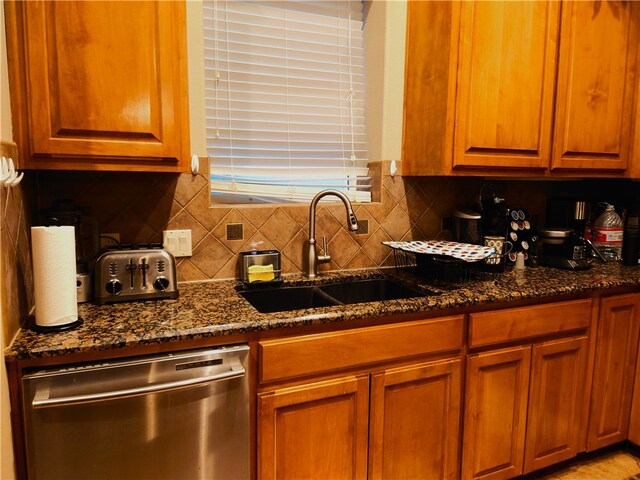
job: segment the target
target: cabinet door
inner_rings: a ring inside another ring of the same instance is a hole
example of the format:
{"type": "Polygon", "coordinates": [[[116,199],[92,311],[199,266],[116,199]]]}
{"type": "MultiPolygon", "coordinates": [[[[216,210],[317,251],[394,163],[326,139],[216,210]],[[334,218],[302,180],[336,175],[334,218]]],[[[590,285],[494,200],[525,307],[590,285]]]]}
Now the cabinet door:
{"type": "Polygon", "coordinates": [[[587,337],[581,337],[543,343],[533,346],[527,428],[525,447],[525,473],[533,471],[573,457],[579,453],[579,443],[580,421],[583,404],[588,396],[585,391],[587,337]]]}
{"type": "Polygon", "coordinates": [[[338,379],[271,391],[258,395],[258,476],[262,479],[317,478],[345,479],[366,478],[367,463],[368,413],[369,387],[368,376],[346,376],[338,379]]]}
{"type": "Polygon", "coordinates": [[[628,440],[640,447],[640,349],[637,355],[637,359],[635,372],[634,389],[630,421],[629,424],[628,440]]]}
{"type": "Polygon", "coordinates": [[[634,1],[603,2],[599,0],[563,2],[562,17],[552,168],[618,170],[623,171],[627,166],[630,145],[633,105],[640,5],[634,1]]]}
{"type": "Polygon", "coordinates": [[[601,302],[596,343],[596,350],[587,445],[587,450],[591,451],[626,439],[628,431],[640,327],[640,294],[629,294],[603,298],[601,302]]]}
{"type": "Polygon", "coordinates": [[[545,169],[549,166],[553,110],[553,101],[560,2],[554,1],[530,2],[462,2],[460,37],[460,58],[454,141],[454,167],[520,167],[545,169]]]}
{"type": "Polygon", "coordinates": [[[449,361],[423,364],[391,369],[372,376],[371,403],[371,427],[369,461],[371,479],[447,479],[454,480],[458,478],[458,455],[461,395],[461,359],[449,361]]]}
{"type": "Polygon", "coordinates": [[[30,1],[11,6],[11,32],[22,32],[11,40],[22,44],[9,51],[23,51],[23,58],[12,58],[14,62],[24,62],[24,84],[18,81],[12,83],[12,89],[22,93],[23,110],[13,117],[26,117],[24,128],[19,128],[19,136],[29,136],[20,141],[30,154],[25,156],[21,168],[43,168],[180,171],[189,144],[188,131],[185,2],[141,1],[74,1],[62,2],[30,1]]]}
{"type": "Polygon", "coordinates": [[[507,479],[522,474],[531,354],[531,347],[518,347],[469,356],[466,379],[462,471],[462,479],[507,479]]]}

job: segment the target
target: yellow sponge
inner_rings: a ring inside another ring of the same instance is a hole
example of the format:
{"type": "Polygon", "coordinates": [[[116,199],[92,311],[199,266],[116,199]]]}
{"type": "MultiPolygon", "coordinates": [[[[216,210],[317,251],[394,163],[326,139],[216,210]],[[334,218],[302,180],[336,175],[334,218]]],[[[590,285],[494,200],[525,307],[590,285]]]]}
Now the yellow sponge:
{"type": "Polygon", "coordinates": [[[274,269],[272,264],[267,265],[252,265],[248,267],[248,282],[261,281],[270,281],[275,278],[274,269]]]}

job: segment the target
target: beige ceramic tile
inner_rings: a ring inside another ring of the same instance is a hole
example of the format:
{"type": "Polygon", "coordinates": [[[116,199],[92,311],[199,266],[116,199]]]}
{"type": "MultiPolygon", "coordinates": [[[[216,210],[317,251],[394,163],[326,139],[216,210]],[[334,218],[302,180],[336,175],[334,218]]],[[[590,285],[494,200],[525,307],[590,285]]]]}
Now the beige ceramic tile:
{"type": "Polygon", "coordinates": [[[359,249],[347,264],[344,269],[353,270],[361,269],[374,268],[378,265],[367,254],[364,249],[359,249]]]}
{"type": "Polygon", "coordinates": [[[386,218],[380,225],[393,240],[400,240],[407,232],[411,227],[411,220],[406,212],[399,206],[396,207],[386,218]]]}
{"type": "Polygon", "coordinates": [[[219,271],[229,260],[233,256],[232,252],[212,235],[208,234],[205,238],[195,249],[191,258],[191,262],[209,278],[214,278],[219,271]]]}
{"type": "Polygon", "coordinates": [[[176,200],[184,207],[203,189],[208,190],[208,182],[203,176],[186,173],[187,174],[179,174],[174,196],[176,200]]]}
{"type": "Polygon", "coordinates": [[[172,207],[174,202],[172,197],[168,195],[162,194],[143,202],[135,202],[131,207],[138,217],[144,219],[145,223],[155,232],[161,231],[165,229],[173,217],[174,213],[172,207]]]}
{"type": "Polygon", "coordinates": [[[415,225],[418,229],[419,236],[412,238],[415,240],[432,240],[438,235],[441,230],[441,218],[434,209],[428,209],[415,223],[415,225]]]}
{"type": "Polygon", "coordinates": [[[338,232],[328,244],[329,254],[339,269],[344,269],[347,264],[359,249],[360,249],[358,243],[353,239],[351,235],[344,230],[339,230],[338,232]]]}
{"type": "Polygon", "coordinates": [[[407,193],[405,201],[406,203],[406,209],[412,221],[414,222],[421,217],[426,210],[431,206],[431,202],[419,187],[416,186],[407,193]]]}
{"type": "Polygon", "coordinates": [[[315,226],[315,236],[319,245],[322,244],[322,238],[325,237],[329,241],[343,228],[343,224],[336,218],[328,208],[324,207],[320,207],[317,212],[315,226]]]}
{"type": "Polygon", "coordinates": [[[241,208],[242,215],[257,229],[259,230],[266,221],[273,215],[274,211],[274,207],[270,206],[249,206],[241,208]]]}
{"type": "Polygon", "coordinates": [[[196,219],[185,210],[183,210],[168,223],[164,229],[175,230],[191,230],[192,242],[192,248],[196,246],[204,239],[208,232],[196,219]]]}
{"type": "Polygon", "coordinates": [[[309,212],[310,208],[309,205],[287,205],[289,206],[278,207],[285,212],[299,225],[303,226],[308,225],[309,219],[309,212]]]}
{"type": "Polygon", "coordinates": [[[366,220],[368,223],[368,234],[355,234],[353,237],[356,242],[361,246],[365,244],[372,234],[379,228],[379,224],[367,210],[363,206],[359,206],[355,212],[359,222],[362,220],[366,220]]]}
{"type": "Polygon", "coordinates": [[[286,259],[288,263],[283,262],[283,273],[293,273],[297,271],[303,271],[304,265],[303,259],[305,252],[305,247],[307,243],[308,237],[304,232],[299,231],[289,244],[281,251],[282,255],[286,259]]]}
{"type": "Polygon", "coordinates": [[[256,232],[256,228],[242,215],[238,209],[232,209],[227,216],[224,217],[216,227],[212,230],[212,234],[232,252],[235,254],[240,251],[246,243],[246,239],[253,237],[256,232]],[[238,224],[238,223],[243,225],[243,238],[238,240],[227,240],[227,226],[230,224],[238,224]]]}
{"type": "Polygon", "coordinates": [[[140,217],[134,212],[132,208],[127,208],[109,225],[106,226],[105,231],[110,232],[119,232],[121,241],[123,243],[140,243],[149,242],[155,233],[144,221],[144,219],[140,217]]]}
{"type": "Polygon", "coordinates": [[[389,176],[384,176],[382,183],[383,187],[390,193],[396,203],[401,201],[405,196],[410,187],[411,186],[407,187],[407,183],[406,179],[397,175],[393,177],[389,176]]]}
{"type": "Polygon", "coordinates": [[[194,281],[205,280],[208,278],[206,274],[200,270],[192,263],[190,259],[185,259],[178,262],[177,267],[177,275],[179,281],[194,281]]]}
{"type": "Polygon", "coordinates": [[[363,250],[372,258],[377,265],[381,265],[391,250],[386,246],[380,242],[391,240],[388,234],[381,228],[379,228],[363,246],[363,250]]]}
{"type": "Polygon", "coordinates": [[[231,208],[218,206],[211,207],[209,202],[210,198],[209,192],[206,187],[198,192],[192,200],[187,204],[186,209],[204,228],[210,231],[231,211],[231,208]]]}
{"type": "Polygon", "coordinates": [[[283,250],[287,245],[299,232],[299,226],[290,216],[281,209],[277,209],[274,213],[263,225],[260,230],[279,250],[283,250]]]}

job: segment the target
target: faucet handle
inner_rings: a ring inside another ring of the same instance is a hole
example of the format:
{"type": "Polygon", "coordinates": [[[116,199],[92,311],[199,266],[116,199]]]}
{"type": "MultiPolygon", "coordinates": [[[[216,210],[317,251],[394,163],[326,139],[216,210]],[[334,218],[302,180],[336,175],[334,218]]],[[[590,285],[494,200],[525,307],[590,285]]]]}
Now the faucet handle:
{"type": "Polygon", "coordinates": [[[322,247],[324,254],[322,255],[318,255],[318,263],[327,263],[331,260],[331,256],[328,253],[328,248],[327,241],[325,236],[323,236],[323,247],[322,247]]]}

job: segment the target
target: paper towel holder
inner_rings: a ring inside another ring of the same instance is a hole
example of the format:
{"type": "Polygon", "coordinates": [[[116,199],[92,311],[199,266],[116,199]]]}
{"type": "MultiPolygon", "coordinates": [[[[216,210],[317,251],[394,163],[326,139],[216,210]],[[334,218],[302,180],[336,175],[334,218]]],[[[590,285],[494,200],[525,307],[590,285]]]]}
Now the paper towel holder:
{"type": "Polygon", "coordinates": [[[48,326],[38,325],[35,319],[35,315],[30,315],[27,321],[27,327],[34,331],[38,333],[55,333],[62,332],[75,329],[82,325],[84,321],[80,316],[74,321],[70,323],[65,324],[48,326]]]}

